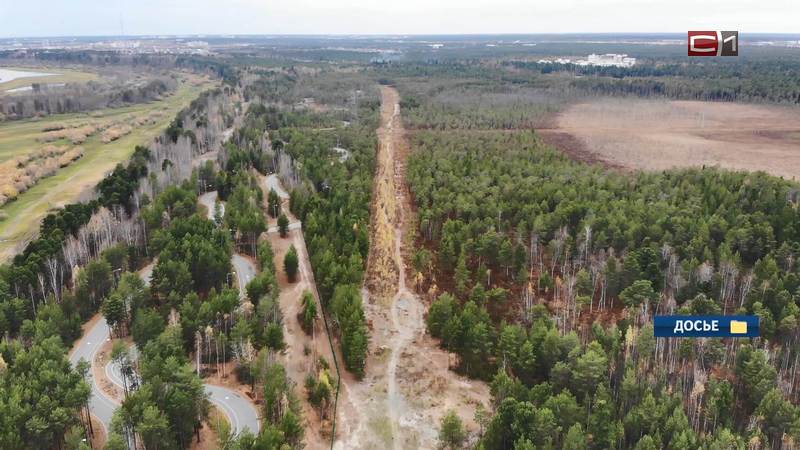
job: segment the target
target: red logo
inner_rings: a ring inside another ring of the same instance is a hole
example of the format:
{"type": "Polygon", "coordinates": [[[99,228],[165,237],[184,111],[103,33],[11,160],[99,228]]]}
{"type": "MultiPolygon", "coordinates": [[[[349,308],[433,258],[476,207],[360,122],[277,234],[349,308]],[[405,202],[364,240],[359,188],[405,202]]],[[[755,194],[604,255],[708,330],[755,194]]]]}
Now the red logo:
{"type": "Polygon", "coordinates": [[[738,31],[688,31],[688,56],[738,56],[738,31]]]}

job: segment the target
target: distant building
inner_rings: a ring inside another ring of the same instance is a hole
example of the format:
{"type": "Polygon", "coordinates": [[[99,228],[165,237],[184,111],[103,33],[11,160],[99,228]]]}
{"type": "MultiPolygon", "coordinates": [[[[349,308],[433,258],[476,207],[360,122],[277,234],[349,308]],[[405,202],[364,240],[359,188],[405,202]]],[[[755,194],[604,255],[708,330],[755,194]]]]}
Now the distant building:
{"type": "Polygon", "coordinates": [[[184,44],[188,47],[201,48],[205,48],[205,49],[209,48],[209,43],[205,41],[201,41],[197,40],[199,41],[189,41],[184,44]]]}
{"type": "Polygon", "coordinates": [[[578,63],[566,58],[556,58],[558,59],[550,60],[542,59],[537,62],[539,63],[546,63],[563,64],[578,63]]]}
{"type": "Polygon", "coordinates": [[[551,60],[541,59],[537,62],[542,63],[565,64],[574,64],[580,66],[618,67],[633,67],[636,63],[636,58],[630,57],[626,54],[605,54],[601,55],[595,54],[590,54],[586,59],[572,60],[568,58],[559,58],[551,60]]]}
{"type": "Polygon", "coordinates": [[[591,54],[585,62],[585,63],[580,65],[603,66],[630,67],[634,65],[637,59],[629,57],[627,54],[607,54],[601,55],[595,54],[591,54]]]}

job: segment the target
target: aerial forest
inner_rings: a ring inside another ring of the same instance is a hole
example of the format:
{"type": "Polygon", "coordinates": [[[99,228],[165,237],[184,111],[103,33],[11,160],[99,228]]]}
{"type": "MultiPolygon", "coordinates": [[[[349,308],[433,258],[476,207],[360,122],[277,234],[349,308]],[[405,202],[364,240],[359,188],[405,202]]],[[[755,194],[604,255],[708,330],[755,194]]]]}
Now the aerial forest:
{"type": "MultiPolygon", "coordinates": [[[[455,371],[490,382],[495,415],[485,420],[477,447],[489,449],[578,448],[744,448],[755,444],[777,449],[800,436],[800,414],[796,384],[800,280],[797,262],[800,240],[794,184],[766,174],[703,168],[631,173],[576,162],[544,143],[530,122],[493,119],[491,107],[471,118],[461,111],[483,111],[488,94],[523,90],[493,84],[500,75],[484,76],[468,73],[460,83],[449,73],[443,86],[428,95],[416,80],[396,77],[412,127],[408,179],[418,210],[416,249],[412,268],[417,290],[429,297],[428,331],[459,358],[455,371]],[[652,320],[654,314],[756,314],[761,320],[760,339],[654,339],[652,320]]],[[[525,117],[525,100],[505,101],[525,117]]],[[[539,107],[532,107],[527,117],[539,116],[539,107]]]]}

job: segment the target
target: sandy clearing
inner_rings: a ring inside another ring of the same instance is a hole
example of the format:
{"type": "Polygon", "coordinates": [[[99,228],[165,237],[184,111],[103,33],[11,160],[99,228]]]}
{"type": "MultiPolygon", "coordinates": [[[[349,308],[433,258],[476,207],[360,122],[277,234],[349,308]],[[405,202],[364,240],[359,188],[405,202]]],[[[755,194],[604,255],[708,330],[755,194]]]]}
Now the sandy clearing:
{"type": "MultiPolygon", "coordinates": [[[[404,236],[409,236],[414,217],[405,177],[405,162],[408,146],[400,114],[399,95],[393,87],[382,87],[381,126],[378,130],[379,145],[371,211],[370,250],[367,266],[367,276],[363,290],[365,313],[371,328],[366,375],[362,381],[346,383],[350,400],[358,414],[348,419],[354,428],[338,442],[335,448],[386,449],[436,448],[439,423],[448,410],[455,410],[472,432],[478,428],[472,419],[478,403],[488,408],[490,395],[485,383],[465,379],[449,371],[451,355],[439,349],[437,343],[426,334],[424,320],[426,305],[406,284],[407,261],[411,248],[404,236]]],[[[340,411],[339,416],[344,419],[345,411],[340,411]]]]}
{"type": "MultiPolygon", "coordinates": [[[[90,416],[91,420],[91,427],[89,431],[91,435],[90,437],[91,443],[92,448],[102,448],[107,439],[106,433],[107,433],[102,423],[94,416],[90,416]]],[[[81,417],[85,417],[83,413],[81,413],[81,417]]]]}
{"type": "Polygon", "coordinates": [[[224,211],[225,205],[222,201],[218,202],[218,193],[215,189],[215,191],[209,191],[199,196],[198,197],[198,201],[205,211],[205,214],[208,220],[215,221],[216,206],[219,202],[220,208],[220,216],[224,218],[224,211]]]}
{"type": "Polygon", "coordinates": [[[675,167],[707,165],[739,170],[760,170],[789,179],[800,179],[800,108],[714,102],[625,99],[599,99],[574,105],[556,117],[556,130],[541,130],[545,137],[553,133],[567,133],[588,151],[601,160],[614,165],[647,170],[663,170],[675,167]]]}
{"type": "MultiPolygon", "coordinates": [[[[333,357],[322,320],[318,319],[312,335],[306,334],[299,324],[297,316],[301,308],[301,299],[306,290],[313,294],[318,303],[318,311],[322,311],[312,274],[302,230],[296,229],[290,231],[286,238],[282,238],[276,233],[266,234],[273,248],[280,291],[279,301],[281,310],[284,316],[283,323],[286,348],[281,356],[288,375],[294,383],[303,408],[303,417],[306,422],[305,441],[306,448],[313,449],[329,448],[330,444],[331,424],[330,420],[321,420],[317,411],[308,403],[304,385],[305,378],[310,373],[318,371],[317,360],[321,357],[325,358],[331,366],[331,373],[335,374],[333,367],[333,357]],[[283,268],[282,261],[292,244],[297,250],[300,263],[297,277],[295,283],[290,283],[283,268]]],[[[344,403],[340,395],[340,406],[344,403]]]]}
{"type": "Polygon", "coordinates": [[[220,446],[219,437],[216,430],[222,426],[221,422],[225,422],[229,428],[230,426],[229,418],[216,407],[212,405],[211,410],[209,414],[209,418],[201,424],[201,428],[199,432],[199,440],[193,439],[190,445],[190,450],[211,450],[218,449],[220,446]]]}
{"type": "MultiPolygon", "coordinates": [[[[271,187],[282,194],[281,208],[290,220],[289,232],[284,239],[277,232],[276,218],[268,217],[269,230],[260,237],[269,241],[273,250],[276,272],[280,290],[279,301],[283,316],[284,339],[287,347],[282,353],[281,358],[288,375],[294,384],[303,409],[303,417],[306,425],[304,439],[305,449],[325,449],[330,447],[332,428],[332,406],[329,417],[323,419],[307,400],[304,384],[307,375],[318,370],[317,360],[321,357],[327,361],[331,368],[331,373],[335,375],[332,350],[321,317],[317,320],[312,335],[307,334],[300,325],[297,316],[301,308],[301,298],[306,291],[311,292],[317,302],[317,311],[322,310],[300,221],[289,210],[288,195],[275,175],[266,176],[259,174],[261,188],[264,193],[264,207],[267,208],[267,195],[271,187]],[[298,274],[294,283],[290,283],[284,270],[282,262],[291,245],[295,245],[299,258],[298,274]]],[[[352,415],[352,407],[348,402],[345,384],[348,380],[342,380],[342,388],[339,398],[339,415],[337,419],[337,434],[347,433],[349,429],[345,417],[352,415]]],[[[341,362],[341,355],[337,353],[337,358],[341,362]]]]}

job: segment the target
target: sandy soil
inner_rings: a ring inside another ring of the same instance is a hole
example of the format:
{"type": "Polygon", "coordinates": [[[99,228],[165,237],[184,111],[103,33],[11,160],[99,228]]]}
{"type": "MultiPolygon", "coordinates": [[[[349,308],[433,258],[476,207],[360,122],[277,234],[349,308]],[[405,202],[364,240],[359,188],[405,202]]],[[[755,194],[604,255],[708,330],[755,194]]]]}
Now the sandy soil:
{"type": "Polygon", "coordinates": [[[377,132],[379,139],[379,147],[376,157],[376,172],[374,177],[373,192],[370,219],[370,250],[368,256],[365,285],[372,296],[370,300],[388,304],[396,290],[399,279],[399,267],[395,258],[396,225],[400,224],[394,158],[395,158],[394,133],[402,134],[402,124],[400,124],[399,97],[395,89],[383,89],[382,94],[383,98],[381,108],[381,125],[377,132]]]}
{"type": "Polygon", "coordinates": [[[219,443],[219,437],[212,422],[216,420],[223,420],[227,422],[227,419],[225,415],[218,411],[216,407],[212,406],[208,421],[204,421],[200,430],[200,440],[193,439],[189,448],[192,450],[215,450],[220,448],[219,443]]]}
{"type": "Polygon", "coordinates": [[[674,167],[707,165],[740,170],[760,170],[789,179],[800,179],[800,109],[791,107],[754,105],[714,102],[625,99],[600,99],[571,106],[555,119],[555,130],[543,130],[542,134],[547,138],[555,134],[566,134],[575,138],[577,142],[562,142],[569,153],[578,152],[577,159],[587,159],[580,156],[581,147],[609,165],[649,170],[662,170],[674,167]]]}
{"type": "Polygon", "coordinates": [[[192,450],[218,450],[220,447],[219,442],[219,438],[215,430],[204,421],[200,430],[200,438],[199,443],[197,440],[193,440],[189,448],[192,450]]]}
{"type": "MultiPolygon", "coordinates": [[[[298,322],[297,316],[301,308],[301,299],[305,291],[312,292],[318,303],[318,311],[322,311],[313,277],[302,230],[290,230],[286,238],[281,238],[278,233],[270,233],[268,237],[273,247],[279,284],[281,291],[279,299],[284,318],[283,323],[286,348],[281,357],[289,375],[295,385],[297,394],[303,406],[303,415],[306,422],[305,444],[308,449],[329,448],[332,429],[331,420],[322,420],[318,412],[308,403],[304,385],[305,378],[310,373],[316,374],[319,369],[317,363],[320,357],[325,358],[333,369],[333,357],[322,319],[318,319],[312,335],[307,335],[298,322]],[[291,244],[297,249],[300,262],[298,274],[295,283],[290,283],[283,269],[282,261],[291,244]]],[[[341,405],[344,399],[340,397],[341,405]]]]}
{"type": "Polygon", "coordinates": [[[406,260],[410,249],[403,239],[414,217],[405,180],[405,159],[408,149],[399,109],[399,95],[394,88],[382,87],[381,128],[377,131],[380,140],[377,161],[371,220],[371,245],[364,291],[365,314],[372,328],[365,380],[358,383],[347,383],[351,403],[360,414],[354,420],[357,426],[337,443],[337,448],[392,449],[435,448],[440,420],[448,410],[455,410],[471,431],[477,428],[473,420],[475,408],[479,403],[488,408],[489,394],[486,384],[464,379],[449,370],[450,355],[438,348],[437,343],[425,334],[424,318],[426,307],[419,297],[406,286],[406,260]]]}
{"type": "MultiPolygon", "coordinates": [[[[313,294],[318,304],[317,310],[322,311],[302,230],[298,227],[289,231],[286,238],[282,238],[278,232],[264,233],[260,238],[269,240],[272,246],[280,291],[279,301],[283,316],[284,338],[287,346],[281,356],[288,375],[295,384],[296,391],[303,407],[303,417],[306,422],[305,435],[305,444],[308,449],[329,449],[332,430],[331,416],[323,420],[317,411],[308,402],[304,387],[305,376],[318,370],[317,362],[320,357],[325,358],[331,367],[331,373],[336,373],[333,369],[333,355],[322,320],[318,319],[312,335],[307,334],[301,327],[297,317],[301,307],[301,299],[306,290],[313,294]],[[283,267],[282,262],[291,245],[295,245],[299,258],[299,268],[295,283],[290,283],[283,267]]],[[[259,175],[262,179],[260,184],[264,193],[265,208],[269,187],[276,187],[274,183],[280,183],[274,175],[268,182],[268,177],[259,175]]],[[[286,214],[291,224],[299,224],[299,220],[289,212],[288,195],[282,197],[282,212],[286,214]]],[[[343,388],[339,401],[339,410],[352,411],[347,403],[347,395],[343,388]]],[[[269,217],[269,224],[273,231],[276,219],[269,217]]],[[[280,185],[277,192],[285,192],[280,185]]]]}
{"type": "Polygon", "coordinates": [[[91,438],[91,446],[98,449],[102,448],[107,440],[106,431],[102,423],[93,416],[91,416],[92,428],[93,434],[91,438]]]}

